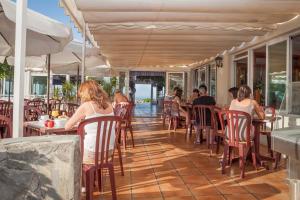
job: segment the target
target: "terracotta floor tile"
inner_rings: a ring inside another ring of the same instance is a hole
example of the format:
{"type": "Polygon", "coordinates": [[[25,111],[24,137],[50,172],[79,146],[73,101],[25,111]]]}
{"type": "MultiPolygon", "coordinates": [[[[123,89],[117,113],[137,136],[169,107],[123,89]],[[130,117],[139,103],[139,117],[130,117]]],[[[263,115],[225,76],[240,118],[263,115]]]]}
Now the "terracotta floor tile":
{"type": "Polygon", "coordinates": [[[256,200],[255,196],[251,194],[235,194],[231,195],[225,195],[226,200],[256,200]]]}
{"type": "MultiPolygon", "coordinates": [[[[194,132],[191,138],[186,138],[185,129],[179,129],[175,132],[169,131],[162,128],[161,119],[149,118],[135,118],[134,125],[135,149],[129,144],[126,150],[122,149],[122,156],[125,172],[125,176],[121,176],[119,162],[117,156],[115,159],[115,165],[116,183],[118,199],[125,200],[183,200],[236,200],[251,200],[255,199],[268,200],[279,200],[288,199],[288,187],[285,181],[287,171],[283,168],[276,171],[261,168],[257,171],[253,169],[251,163],[247,163],[246,170],[246,176],[243,180],[239,178],[240,171],[238,163],[234,163],[231,168],[226,168],[226,174],[222,175],[220,169],[220,161],[222,150],[222,146],[219,155],[213,154],[210,156],[209,151],[205,144],[197,145],[193,145],[194,137],[194,132]]],[[[95,192],[94,195],[99,199],[111,199],[111,195],[109,178],[106,177],[104,192],[95,192]]],[[[266,147],[261,147],[262,152],[266,152],[266,147]]]]}

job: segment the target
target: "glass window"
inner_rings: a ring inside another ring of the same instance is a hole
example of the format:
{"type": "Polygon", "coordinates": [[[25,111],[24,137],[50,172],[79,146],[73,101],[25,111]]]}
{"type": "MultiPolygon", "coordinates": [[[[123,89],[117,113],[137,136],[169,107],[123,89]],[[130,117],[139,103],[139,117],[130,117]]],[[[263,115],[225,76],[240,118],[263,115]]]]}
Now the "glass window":
{"type": "Polygon", "coordinates": [[[203,84],[207,85],[206,84],[206,67],[203,68],[202,67],[199,71],[199,73],[198,86],[199,86],[203,84]]]}
{"type": "Polygon", "coordinates": [[[47,89],[47,76],[32,76],[31,83],[31,94],[34,95],[46,95],[47,89]]]}
{"type": "Polygon", "coordinates": [[[254,57],[253,58],[254,67],[253,72],[253,91],[254,99],[261,105],[265,105],[265,96],[266,76],[266,48],[265,46],[258,49],[255,49],[253,52],[254,57]]]}
{"type": "Polygon", "coordinates": [[[180,89],[184,90],[184,73],[168,73],[168,80],[169,84],[168,89],[169,94],[171,94],[174,88],[177,87],[182,88],[180,89]]]}
{"type": "Polygon", "coordinates": [[[194,72],[194,88],[198,88],[198,74],[199,76],[198,72],[199,73],[197,68],[194,72]]]}
{"type": "MultiPolygon", "coordinates": [[[[284,99],[286,88],[286,65],[287,57],[286,53],[287,49],[287,41],[283,42],[269,46],[269,67],[268,80],[269,84],[268,89],[268,103],[269,105],[275,107],[276,109],[280,109],[281,103],[284,99]]],[[[284,109],[286,105],[282,105],[281,109],[284,109]]]]}
{"type": "Polygon", "coordinates": [[[295,82],[300,82],[300,35],[298,36],[292,37],[292,81],[295,82]]]}
{"type": "Polygon", "coordinates": [[[210,77],[209,88],[209,92],[210,96],[214,96],[215,98],[216,94],[216,68],[215,66],[211,66],[210,69],[210,77]]]}
{"type": "Polygon", "coordinates": [[[12,97],[13,93],[13,79],[6,78],[4,83],[5,85],[5,96],[9,95],[9,93],[12,97]]]}
{"type": "Polygon", "coordinates": [[[240,87],[242,85],[247,84],[248,68],[247,70],[248,66],[248,59],[246,58],[245,58],[235,61],[235,79],[236,87],[240,87]]]}

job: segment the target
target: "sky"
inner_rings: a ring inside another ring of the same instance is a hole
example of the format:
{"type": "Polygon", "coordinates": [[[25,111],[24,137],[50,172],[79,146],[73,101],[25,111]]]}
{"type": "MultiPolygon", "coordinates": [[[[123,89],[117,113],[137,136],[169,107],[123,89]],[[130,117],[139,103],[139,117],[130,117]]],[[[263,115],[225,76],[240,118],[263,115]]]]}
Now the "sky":
{"type": "Polygon", "coordinates": [[[42,14],[61,22],[67,26],[71,27],[73,32],[74,40],[78,41],[82,41],[82,37],[81,35],[75,27],[74,29],[74,25],[71,21],[70,17],[65,15],[64,13],[64,9],[60,7],[59,6],[59,1],[57,0],[28,0],[28,8],[29,8],[42,14]]]}

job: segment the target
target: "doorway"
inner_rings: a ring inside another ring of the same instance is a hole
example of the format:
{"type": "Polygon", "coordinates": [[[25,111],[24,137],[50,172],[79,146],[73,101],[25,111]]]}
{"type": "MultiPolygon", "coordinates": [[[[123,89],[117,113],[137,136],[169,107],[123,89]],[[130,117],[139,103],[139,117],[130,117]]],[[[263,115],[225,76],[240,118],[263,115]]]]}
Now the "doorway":
{"type": "Polygon", "coordinates": [[[166,74],[165,72],[155,72],[135,71],[131,71],[130,74],[129,92],[130,98],[135,104],[134,117],[157,117],[161,115],[162,105],[166,90],[165,86],[166,74]]]}
{"type": "Polygon", "coordinates": [[[266,82],[266,46],[253,50],[253,95],[255,100],[261,105],[265,105],[266,82]]]}

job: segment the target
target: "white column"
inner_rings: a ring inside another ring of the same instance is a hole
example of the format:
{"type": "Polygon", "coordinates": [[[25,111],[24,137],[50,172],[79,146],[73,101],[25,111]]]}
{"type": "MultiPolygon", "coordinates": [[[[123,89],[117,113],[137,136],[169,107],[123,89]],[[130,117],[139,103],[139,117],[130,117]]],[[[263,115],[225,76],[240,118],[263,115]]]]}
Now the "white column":
{"type": "Polygon", "coordinates": [[[86,48],[86,25],[84,21],[83,26],[83,36],[82,51],[82,60],[81,71],[82,69],[81,74],[81,82],[83,83],[85,80],[85,64],[86,48]]]}
{"type": "Polygon", "coordinates": [[[23,136],[23,130],[24,96],[24,85],[25,63],[26,41],[26,31],[27,9],[27,0],[17,0],[16,5],[16,17],[15,48],[15,52],[14,83],[14,89],[13,124],[13,137],[15,138],[23,136]]]}

